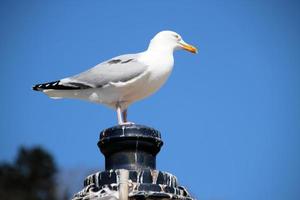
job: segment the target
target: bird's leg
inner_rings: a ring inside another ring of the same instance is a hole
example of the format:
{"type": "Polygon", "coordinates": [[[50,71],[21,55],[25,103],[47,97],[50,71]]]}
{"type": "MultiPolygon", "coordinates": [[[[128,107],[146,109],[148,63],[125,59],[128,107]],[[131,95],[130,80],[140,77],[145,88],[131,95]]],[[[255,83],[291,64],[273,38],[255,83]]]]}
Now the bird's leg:
{"type": "Polygon", "coordinates": [[[120,105],[118,105],[116,106],[117,112],[118,124],[120,125],[124,124],[124,122],[122,116],[122,111],[120,105]]]}
{"type": "Polygon", "coordinates": [[[122,115],[124,123],[128,122],[127,121],[127,109],[125,109],[122,113],[122,115]]]}
{"type": "Polygon", "coordinates": [[[127,119],[127,109],[125,109],[125,111],[124,109],[122,113],[123,121],[123,125],[131,125],[135,123],[131,122],[128,122],[127,119]]]}

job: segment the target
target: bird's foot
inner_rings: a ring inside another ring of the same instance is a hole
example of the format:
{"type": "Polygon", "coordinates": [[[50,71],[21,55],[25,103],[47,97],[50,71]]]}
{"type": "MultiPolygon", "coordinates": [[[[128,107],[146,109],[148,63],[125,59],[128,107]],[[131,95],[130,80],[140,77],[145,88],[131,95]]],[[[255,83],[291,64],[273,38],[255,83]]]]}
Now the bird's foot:
{"type": "Polygon", "coordinates": [[[123,122],[118,125],[131,125],[136,124],[134,122],[130,122],[126,121],[128,122],[123,122]]]}

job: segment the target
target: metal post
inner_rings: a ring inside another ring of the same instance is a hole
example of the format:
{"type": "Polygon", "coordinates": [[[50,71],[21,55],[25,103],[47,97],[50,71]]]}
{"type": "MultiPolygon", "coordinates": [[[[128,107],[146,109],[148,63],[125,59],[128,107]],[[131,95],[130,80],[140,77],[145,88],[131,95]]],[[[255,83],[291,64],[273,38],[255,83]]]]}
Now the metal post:
{"type": "Polygon", "coordinates": [[[120,172],[119,187],[119,200],[128,200],[128,183],[129,175],[129,171],[125,169],[120,169],[119,172],[120,172]]]}
{"type": "MultiPolygon", "coordinates": [[[[105,170],[93,174],[87,177],[84,182],[84,189],[74,195],[73,200],[130,200],[128,199],[138,200],[142,199],[147,200],[155,199],[174,200],[194,200],[185,188],[179,185],[176,176],[166,172],[156,170],[156,156],[160,150],[163,144],[161,137],[160,132],[150,127],[136,124],[130,124],[111,127],[102,131],[98,142],[98,146],[105,157],[105,170]]],[[[181,145],[178,149],[183,148],[181,145]]]]}

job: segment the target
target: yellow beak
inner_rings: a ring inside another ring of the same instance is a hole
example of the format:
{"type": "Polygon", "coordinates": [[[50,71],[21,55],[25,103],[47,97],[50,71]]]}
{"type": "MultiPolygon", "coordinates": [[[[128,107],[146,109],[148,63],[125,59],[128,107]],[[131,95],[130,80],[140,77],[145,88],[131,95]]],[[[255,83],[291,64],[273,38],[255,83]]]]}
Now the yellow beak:
{"type": "Polygon", "coordinates": [[[191,45],[184,42],[180,43],[183,49],[184,49],[193,53],[198,53],[198,52],[197,48],[191,45]]]}

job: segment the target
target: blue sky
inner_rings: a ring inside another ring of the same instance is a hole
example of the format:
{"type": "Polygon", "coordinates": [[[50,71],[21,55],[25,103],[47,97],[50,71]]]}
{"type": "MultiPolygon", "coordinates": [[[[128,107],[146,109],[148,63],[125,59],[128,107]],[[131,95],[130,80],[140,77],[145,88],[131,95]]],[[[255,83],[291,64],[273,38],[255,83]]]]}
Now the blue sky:
{"type": "Polygon", "coordinates": [[[300,200],[300,134],[300,24],[299,1],[228,1],[33,1],[1,1],[0,10],[0,56],[1,119],[0,124],[0,160],[12,161],[20,145],[30,146],[41,145],[53,154],[59,166],[65,169],[77,167],[104,169],[104,160],[96,146],[99,131],[116,123],[116,115],[114,111],[102,106],[77,100],[53,100],[40,93],[31,91],[31,86],[36,83],[54,80],[78,73],[102,61],[121,54],[138,52],[146,49],[149,41],[157,32],[167,29],[180,33],[186,41],[198,47],[200,54],[194,55],[183,51],[175,52],[175,68],[166,85],[156,94],[131,106],[129,110],[129,120],[154,127],[160,130],[165,143],[157,159],[158,169],[167,171],[176,175],[182,185],[187,186],[189,190],[197,199],[210,200],[267,200],[300,200]]]}

